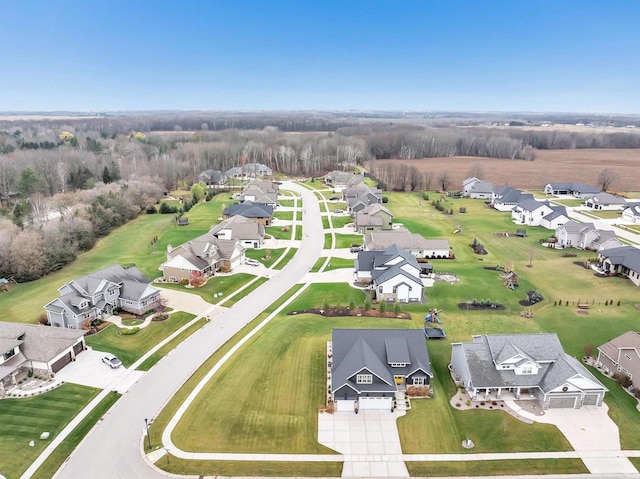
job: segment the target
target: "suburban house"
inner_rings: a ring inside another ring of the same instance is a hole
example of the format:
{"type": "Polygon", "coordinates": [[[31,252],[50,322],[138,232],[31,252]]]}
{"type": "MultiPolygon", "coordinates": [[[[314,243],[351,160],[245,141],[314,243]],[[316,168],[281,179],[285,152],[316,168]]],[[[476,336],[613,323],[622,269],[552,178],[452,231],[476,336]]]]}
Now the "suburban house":
{"type": "Polygon", "coordinates": [[[549,229],[553,230],[557,229],[561,225],[566,223],[571,220],[564,206],[550,205],[552,212],[544,216],[540,221],[540,226],[549,229]]]}
{"type": "Polygon", "coordinates": [[[432,375],[430,360],[423,331],[419,329],[333,329],[332,333],[331,350],[331,389],[336,412],[352,412],[360,410],[393,410],[396,393],[403,394],[407,387],[429,388],[432,375]]]}
{"type": "Polygon", "coordinates": [[[378,203],[374,203],[364,208],[355,215],[354,228],[359,233],[364,234],[368,232],[384,230],[391,230],[393,225],[393,215],[386,207],[378,203]]]}
{"type": "Polygon", "coordinates": [[[617,337],[598,347],[598,355],[596,364],[602,367],[605,373],[615,374],[621,372],[627,375],[636,389],[640,388],[640,334],[634,331],[629,331],[617,337]]]}
{"type": "Polygon", "coordinates": [[[584,206],[597,210],[606,210],[621,211],[626,207],[626,203],[625,199],[605,192],[601,192],[593,196],[588,197],[585,201],[584,206]]]}
{"type": "Polygon", "coordinates": [[[460,381],[473,401],[500,399],[537,400],[543,409],[556,408],[578,408],[589,405],[601,406],[606,389],[579,361],[565,353],[556,333],[541,334],[501,334],[473,336],[472,342],[452,344],[451,364],[454,370],[456,381],[460,381]]]}
{"type": "Polygon", "coordinates": [[[571,247],[580,249],[597,251],[610,248],[618,247],[623,245],[616,237],[615,232],[608,230],[597,230],[593,223],[579,223],[571,220],[556,229],[555,237],[557,238],[556,247],[563,248],[569,248],[571,247]]]}
{"type": "Polygon", "coordinates": [[[40,375],[49,376],[57,372],[70,362],[75,360],[76,356],[86,349],[84,338],[86,331],[77,329],[56,328],[39,325],[8,322],[2,321],[0,325],[0,398],[4,395],[7,389],[14,385],[30,371],[40,375]]]}
{"type": "Polygon", "coordinates": [[[218,239],[229,240],[236,240],[240,245],[246,249],[259,249],[263,247],[265,232],[263,225],[243,216],[233,216],[212,227],[209,233],[218,239]]]}
{"type": "Polygon", "coordinates": [[[598,260],[603,271],[608,274],[619,274],[628,277],[636,286],[640,286],[640,249],[630,246],[621,246],[623,247],[612,248],[604,250],[598,252],[598,260]]]}
{"type": "Polygon", "coordinates": [[[544,186],[544,192],[549,195],[569,195],[580,198],[587,198],[601,192],[599,188],[587,184],[576,182],[561,182],[557,183],[550,183],[544,186]]]}
{"type": "Polygon", "coordinates": [[[363,182],[361,182],[352,186],[350,185],[345,188],[343,192],[343,197],[347,204],[347,210],[353,215],[354,215],[361,211],[369,205],[382,203],[382,191],[377,188],[370,187],[363,182]]]}
{"type": "Polygon", "coordinates": [[[461,192],[462,196],[469,196],[469,192],[472,187],[478,182],[480,182],[481,181],[477,178],[475,177],[471,177],[464,180],[463,179],[461,192]]]}
{"type": "Polygon", "coordinates": [[[492,207],[499,211],[512,211],[515,206],[520,202],[526,199],[533,199],[533,194],[525,194],[514,188],[505,185],[497,188],[494,190],[494,194],[492,202],[492,207]]]}
{"type": "Polygon", "coordinates": [[[159,268],[163,273],[164,280],[172,283],[184,281],[188,281],[193,273],[197,273],[207,276],[211,276],[217,271],[230,271],[236,266],[243,262],[245,249],[238,240],[226,238],[229,229],[234,230],[228,223],[222,229],[215,231],[224,238],[217,237],[214,232],[215,227],[209,232],[183,244],[175,248],[170,245],[167,246],[166,260],[159,268]]]}
{"type": "Polygon", "coordinates": [[[383,301],[415,302],[423,301],[424,296],[424,286],[420,277],[421,269],[415,257],[406,251],[395,245],[391,245],[383,251],[360,251],[355,262],[355,269],[356,281],[366,284],[370,284],[375,294],[376,299],[383,301]]]}
{"type": "Polygon", "coordinates": [[[271,168],[261,163],[249,163],[242,166],[233,167],[226,171],[225,174],[228,178],[235,178],[242,179],[246,177],[270,176],[274,173],[271,168]]]}
{"type": "Polygon", "coordinates": [[[342,189],[346,188],[348,184],[354,184],[359,183],[364,181],[364,175],[360,174],[355,174],[352,172],[348,172],[335,170],[325,175],[325,183],[335,189],[342,189]]]}
{"type": "Polygon", "coordinates": [[[364,235],[364,249],[370,251],[381,251],[395,244],[402,249],[407,251],[417,258],[450,258],[450,245],[447,239],[426,239],[420,235],[412,233],[405,228],[400,228],[389,231],[382,231],[369,233],[364,235]]]}
{"type": "Polygon", "coordinates": [[[87,327],[91,321],[104,315],[111,315],[114,309],[118,308],[136,314],[143,314],[156,306],[160,296],[160,291],[151,285],[151,280],[135,267],[124,268],[119,265],[112,265],[101,270],[71,281],[59,288],[60,296],[46,305],[45,309],[49,323],[53,326],[68,328],[83,329],[87,327]]]}
{"type": "Polygon", "coordinates": [[[467,185],[466,193],[463,189],[463,195],[475,199],[484,199],[493,200],[494,194],[494,188],[492,183],[475,179],[478,180],[471,183],[467,185]]]}
{"type": "Polygon", "coordinates": [[[640,203],[635,203],[633,204],[628,204],[626,208],[623,209],[622,214],[622,220],[634,223],[640,222],[640,203]]]}
{"type": "Polygon", "coordinates": [[[221,170],[215,170],[209,169],[202,172],[198,177],[198,181],[206,184],[208,188],[213,188],[223,185],[227,183],[227,176],[221,170]]]}
{"type": "Polygon", "coordinates": [[[269,226],[272,222],[274,209],[273,206],[260,203],[255,203],[251,201],[246,201],[242,203],[230,205],[224,209],[222,215],[223,219],[227,219],[236,216],[242,216],[265,226],[269,226]]]}
{"type": "Polygon", "coordinates": [[[517,224],[521,224],[531,226],[540,226],[542,218],[554,211],[548,202],[542,202],[538,201],[533,198],[529,198],[521,201],[514,207],[511,214],[513,221],[517,224]]]}
{"type": "Polygon", "coordinates": [[[247,184],[244,189],[240,194],[240,200],[269,205],[275,208],[277,204],[277,202],[279,187],[272,180],[262,180],[256,179],[247,184]]]}

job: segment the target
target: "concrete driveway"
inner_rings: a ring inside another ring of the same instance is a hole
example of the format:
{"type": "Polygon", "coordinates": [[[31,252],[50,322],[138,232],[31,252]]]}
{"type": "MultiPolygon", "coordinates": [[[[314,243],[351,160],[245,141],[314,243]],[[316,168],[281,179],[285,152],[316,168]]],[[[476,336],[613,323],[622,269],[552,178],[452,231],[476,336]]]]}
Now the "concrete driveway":
{"type": "Polygon", "coordinates": [[[405,412],[373,411],[360,411],[360,414],[350,413],[337,413],[332,414],[320,413],[318,417],[318,442],[344,455],[345,459],[341,477],[410,477],[402,456],[402,451],[396,421],[405,412]]]}
{"type": "Polygon", "coordinates": [[[575,450],[581,453],[581,458],[591,473],[596,474],[626,473],[637,474],[638,472],[628,459],[620,454],[620,457],[611,457],[611,454],[598,454],[599,451],[620,451],[621,447],[618,427],[608,415],[608,406],[604,402],[601,407],[593,406],[585,406],[579,409],[547,409],[544,415],[535,417],[536,422],[546,423],[555,425],[565,436],[575,450]]]}
{"type": "Polygon", "coordinates": [[[126,372],[126,368],[122,367],[116,369],[112,369],[106,364],[102,363],[102,359],[106,353],[89,349],[83,352],[78,355],[76,361],[72,362],[56,373],[55,379],[77,384],[103,389],[107,388],[122,375],[126,372]]]}
{"type": "Polygon", "coordinates": [[[159,288],[161,291],[161,296],[167,300],[167,306],[173,309],[187,312],[199,316],[205,313],[212,305],[204,300],[199,296],[195,294],[163,288],[159,288]]]}

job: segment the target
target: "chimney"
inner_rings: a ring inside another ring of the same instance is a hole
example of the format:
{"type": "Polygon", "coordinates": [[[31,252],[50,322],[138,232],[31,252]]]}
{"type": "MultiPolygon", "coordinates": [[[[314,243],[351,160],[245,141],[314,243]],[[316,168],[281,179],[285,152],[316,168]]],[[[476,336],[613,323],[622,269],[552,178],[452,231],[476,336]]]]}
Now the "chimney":
{"type": "Polygon", "coordinates": [[[167,260],[168,262],[171,258],[171,253],[173,249],[171,244],[168,244],[166,254],[167,260]]]}

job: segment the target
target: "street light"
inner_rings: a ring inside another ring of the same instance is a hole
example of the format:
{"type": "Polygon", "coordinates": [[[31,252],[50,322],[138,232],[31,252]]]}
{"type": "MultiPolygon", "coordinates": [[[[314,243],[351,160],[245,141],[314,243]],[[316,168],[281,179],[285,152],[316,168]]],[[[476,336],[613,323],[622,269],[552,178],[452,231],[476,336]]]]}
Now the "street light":
{"type": "Polygon", "coordinates": [[[146,431],[148,443],[148,449],[151,449],[151,444],[149,430],[149,422],[147,418],[145,418],[144,421],[145,421],[146,431]]]}

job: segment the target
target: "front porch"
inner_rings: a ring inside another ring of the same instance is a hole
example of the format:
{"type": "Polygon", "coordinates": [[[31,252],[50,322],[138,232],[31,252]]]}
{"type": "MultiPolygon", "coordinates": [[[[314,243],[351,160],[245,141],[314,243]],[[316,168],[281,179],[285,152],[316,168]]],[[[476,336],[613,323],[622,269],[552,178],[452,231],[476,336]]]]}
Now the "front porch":
{"type": "Polygon", "coordinates": [[[478,388],[468,391],[471,401],[538,401],[538,398],[531,389],[518,387],[509,388],[498,387],[494,388],[478,388]]]}

